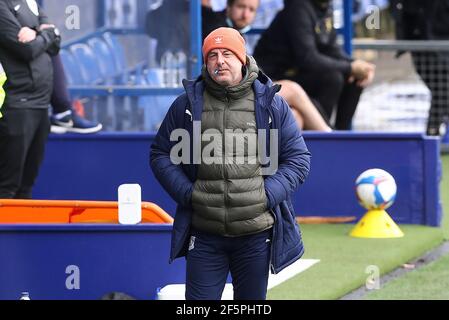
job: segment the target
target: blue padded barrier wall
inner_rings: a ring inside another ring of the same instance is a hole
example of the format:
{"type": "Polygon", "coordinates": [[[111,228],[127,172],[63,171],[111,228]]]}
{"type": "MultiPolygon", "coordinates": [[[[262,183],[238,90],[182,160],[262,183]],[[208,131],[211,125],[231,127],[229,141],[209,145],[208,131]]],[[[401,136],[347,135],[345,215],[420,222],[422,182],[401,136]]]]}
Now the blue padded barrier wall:
{"type": "Polygon", "coordinates": [[[318,133],[308,133],[303,136],[312,154],[311,172],[305,184],[300,191],[296,193],[293,202],[298,215],[337,216],[355,216],[359,218],[367,211],[357,203],[355,195],[355,179],[364,171],[371,168],[381,168],[391,173],[396,181],[398,189],[396,200],[392,207],[387,210],[396,222],[401,223],[421,224],[433,226],[437,226],[441,223],[442,210],[439,194],[439,182],[441,173],[439,155],[439,143],[437,139],[419,134],[339,133],[326,134],[318,133]]]}
{"type": "Polygon", "coordinates": [[[174,283],[185,283],[185,259],[178,259],[172,264],[168,264],[170,244],[171,224],[165,224],[123,226],[119,225],[80,225],[69,224],[65,225],[0,225],[0,300],[19,300],[21,292],[28,291],[32,300],[62,299],[66,300],[87,299],[91,300],[100,299],[105,295],[114,292],[121,292],[138,299],[154,299],[157,288],[174,283]]]}
{"type": "MultiPolygon", "coordinates": [[[[292,197],[296,213],[302,216],[355,216],[359,219],[366,211],[358,204],[355,196],[354,183],[359,174],[369,168],[381,168],[388,171],[395,177],[398,187],[396,202],[388,211],[396,222],[436,226],[440,224],[442,214],[439,193],[439,183],[441,171],[439,160],[439,143],[437,139],[418,134],[358,133],[313,133],[307,132],[303,135],[312,154],[311,172],[306,182],[292,197]]],[[[155,135],[147,134],[102,133],[97,135],[73,135],[51,136],[48,143],[44,162],[34,190],[34,197],[38,199],[117,200],[117,188],[121,183],[139,183],[142,187],[142,199],[156,203],[173,216],[175,209],[175,204],[155,179],[149,166],[149,148],[155,135]]]]}

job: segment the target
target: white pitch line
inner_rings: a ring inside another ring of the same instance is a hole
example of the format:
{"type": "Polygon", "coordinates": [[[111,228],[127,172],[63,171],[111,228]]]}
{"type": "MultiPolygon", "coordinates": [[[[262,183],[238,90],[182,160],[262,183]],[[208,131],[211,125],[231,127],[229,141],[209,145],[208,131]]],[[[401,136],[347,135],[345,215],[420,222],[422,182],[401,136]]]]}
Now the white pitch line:
{"type": "MultiPolygon", "coordinates": [[[[268,290],[284,282],[311,267],[320,261],[319,259],[300,259],[288,267],[287,267],[278,274],[271,274],[270,272],[268,283],[268,290]]],[[[184,300],[185,290],[185,284],[170,284],[159,290],[157,294],[157,300],[184,300]]],[[[222,296],[222,300],[233,300],[233,288],[232,283],[227,283],[224,288],[222,296]]]]}
{"type": "Polygon", "coordinates": [[[293,277],[309,268],[320,261],[319,259],[299,259],[294,263],[287,267],[278,274],[270,274],[268,282],[268,290],[293,277]]]}

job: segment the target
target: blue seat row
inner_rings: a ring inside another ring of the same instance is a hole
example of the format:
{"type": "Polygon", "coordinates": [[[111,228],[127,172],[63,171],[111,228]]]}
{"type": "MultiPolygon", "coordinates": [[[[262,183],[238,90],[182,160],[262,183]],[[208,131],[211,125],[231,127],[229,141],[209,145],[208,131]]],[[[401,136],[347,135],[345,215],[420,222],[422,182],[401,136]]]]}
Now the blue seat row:
{"type": "MultiPolygon", "coordinates": [[[[61,50],[60,54],[66,70],[67,81],[69,85],[85,85],[89,86],[102,85],[148,85],[154,87],[161,87],[163,83],[162,74],[152,69],[146,69],[143,63],[133,67],[128,67],[124,49],[118,37],[108,31],[99,36],[95,36],[84,42],[75,43],[66,48],[61,50]]],[[[107,131],[123,130],[140,131],[156,131],[172,102],[177,97],[171,96],[140,96],[138,97],[116,97],[88,99],[92,106],[94,116],[98,121],[102,121],[107,131]]]]}
{"type": "Polygon", "coordinates": [[[131,82],[130,70],[127,66],[126,59],[123,48],[117,37],[109,32],[105,32],[101,37],[93,37],[86,42],[76,43],[65,49],[61,50],[61,56],[66,70],[67,78],[69,85],[88,85],[111,84],[136,84],[131,82]]]}

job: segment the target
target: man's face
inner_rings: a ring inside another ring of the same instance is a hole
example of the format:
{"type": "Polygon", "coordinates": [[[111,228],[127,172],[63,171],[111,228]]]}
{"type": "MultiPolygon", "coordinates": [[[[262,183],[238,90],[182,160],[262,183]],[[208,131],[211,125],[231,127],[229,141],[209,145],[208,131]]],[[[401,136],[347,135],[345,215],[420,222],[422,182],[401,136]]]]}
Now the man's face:
{"type": "Polygon", "coordinates": [[[236,28],[242,29],[251,24],[252,24],[255,18],[256,14],[259,4],[259,0],[236,0],[233,5],[227,8],[227,15],[231,20],[236,28]]]}
{"type": "Polygon", "coordinates": [[[233,52],[227,49],[213,49],[208,53],[207,60],[207,70],[209,74],[214,81],[220,85],[225,87],[237,85],[242,79],[242,63],[233,52]]]}

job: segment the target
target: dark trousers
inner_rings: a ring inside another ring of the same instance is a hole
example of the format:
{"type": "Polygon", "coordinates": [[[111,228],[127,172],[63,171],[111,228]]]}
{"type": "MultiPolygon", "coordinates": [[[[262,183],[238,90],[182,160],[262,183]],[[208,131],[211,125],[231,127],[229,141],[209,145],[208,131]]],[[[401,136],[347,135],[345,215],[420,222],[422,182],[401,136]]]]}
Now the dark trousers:
{"type": "Polygon", "coordinates": [[[342,72],[336,71],[330,71],[323,73],[309,72],[303,72],[290,79],[300,84],[313,101],[318,103],[316,106],[320,111],[324,118],[329,123],[334,110],[336,107],[336,118],[334,128],[338,130],[350,130],[352,125],[352,120],[362,92],[362,88],[352,83],[348,83],[347,79],[342,72]]]}
{"type": "Polygon", "coordinates": [[[271,240],[271,229],[252,235],[237,237],[225,237],[213,235],[196,231],[192,231],[187,259],[186,280],[186,300],[220,300],[229,272],[231,273],[235,300],[262,300],[266,299],[269,271],[271,240]]]}
{"type": "Polygon", "coordinates": [[[47,109],[14,109],[6,107],[2,111],[4,116],[0,121],[0,198],[9,199],[15,198],[22,199],[27,199],[31,198],[33,185],[38,174],[39,168],[43,159],[45,147],[50,127],[47,109]]]}
{"type": "Polygon", "coordinates": [[[51,98],[51,103],[53,110],[53,114],[62,113],[72,109],[71,101],[67,87],[65,72],[64,67],[60,56],[59,54],[52,57],[53,73],[54,71],[53,80],[53,90],[51,98]]]}
{"type": "Polygon", "coordinates": [[[448,120],[449,116],[449,52],[413,52],[412,55],[413,61],[417,72],[428,88],[431,93],[431,104],[427,124],[427,134],[435,135],[439,135],[439,128],[441,124],[448,120]]]}

